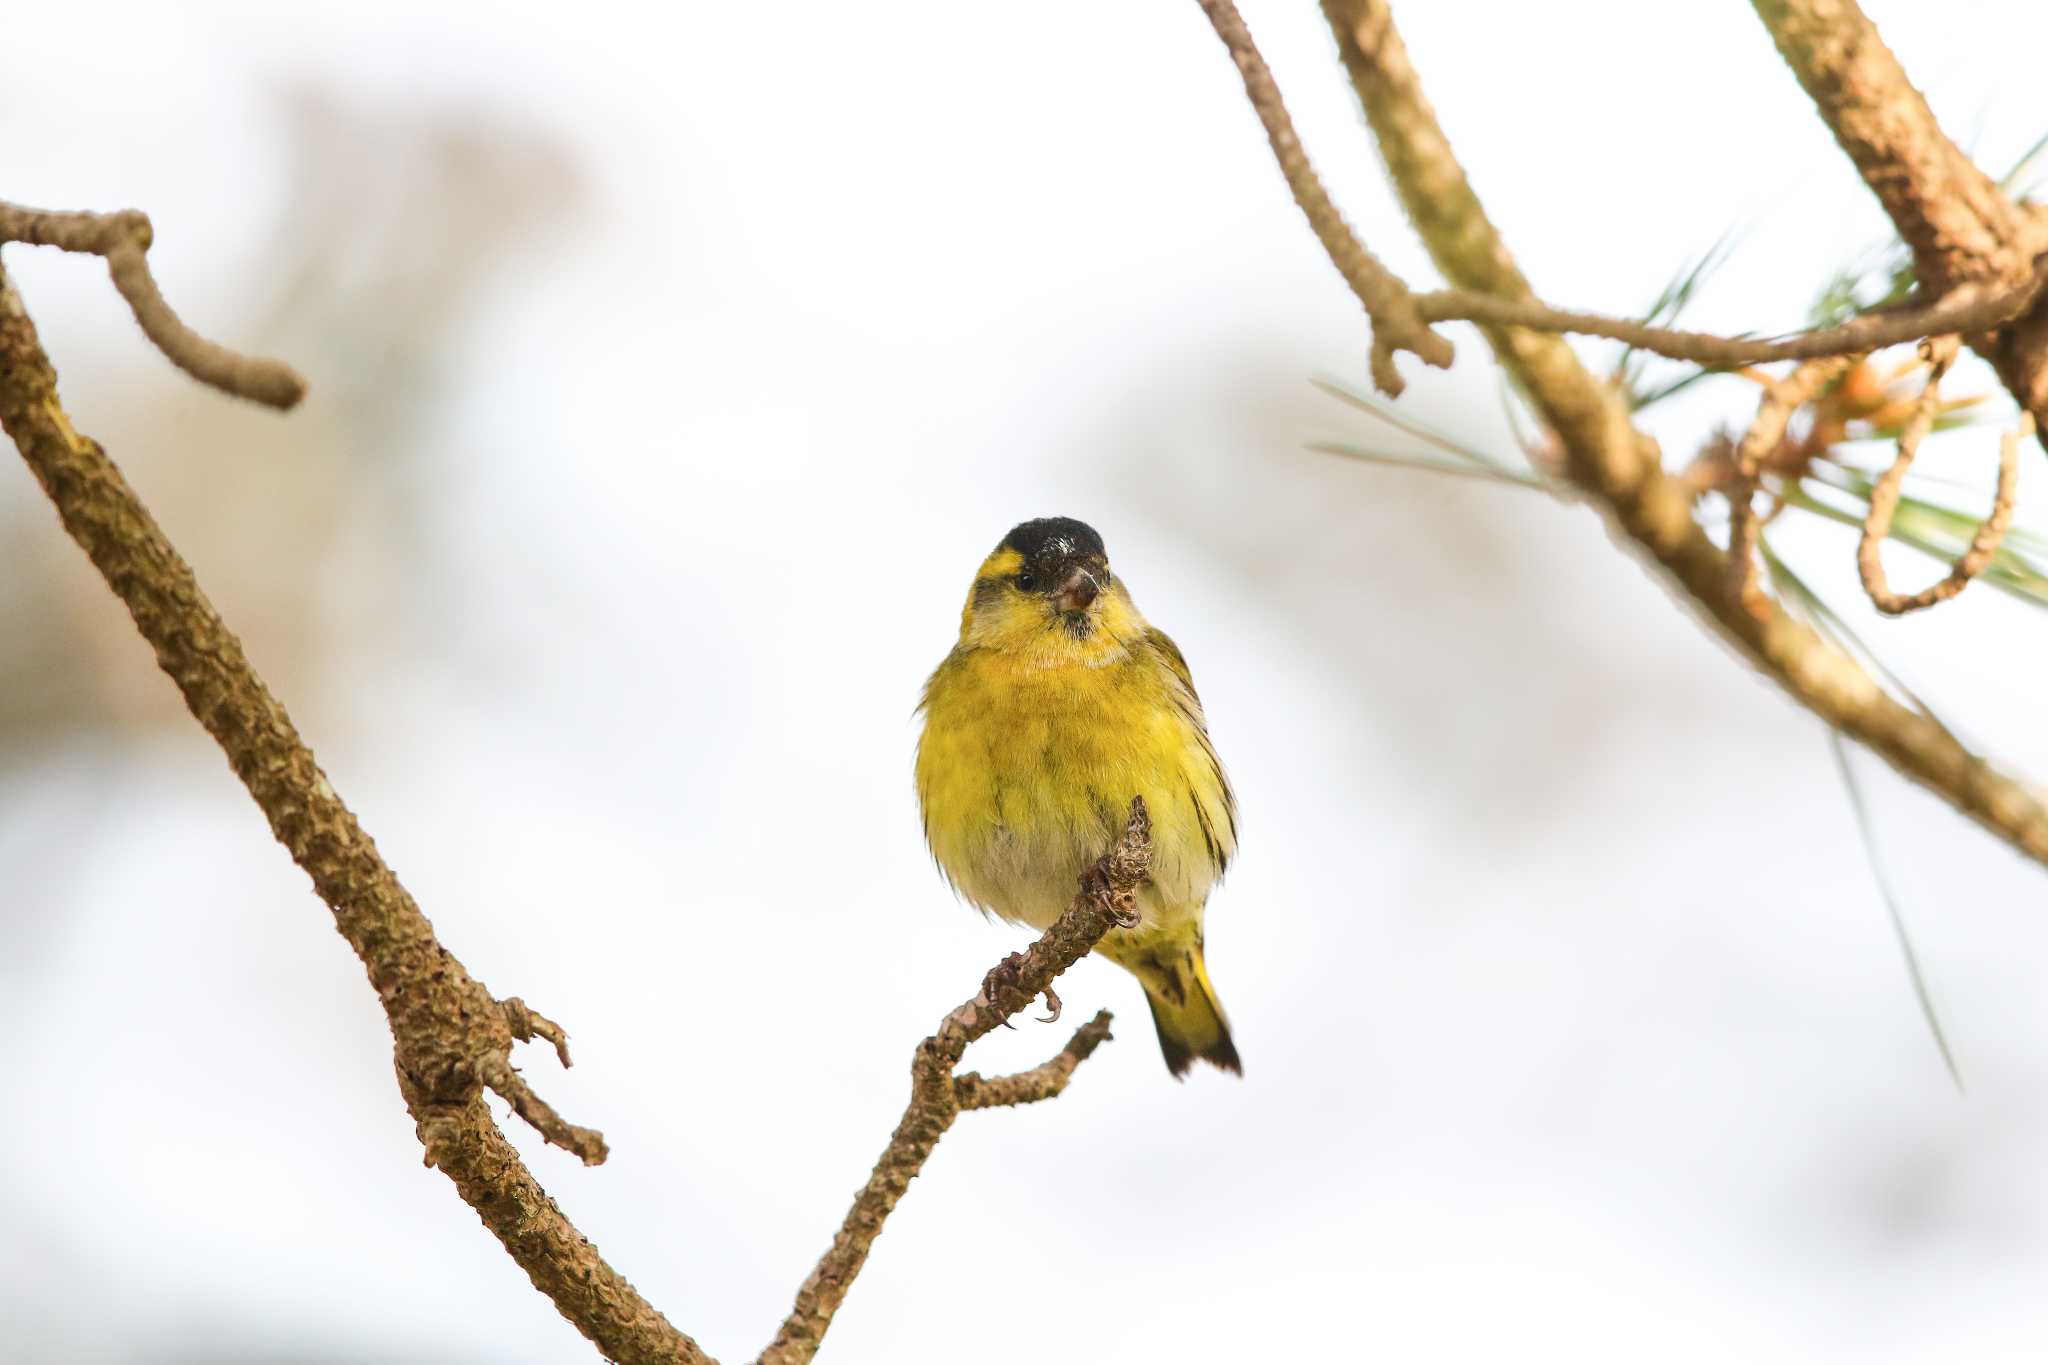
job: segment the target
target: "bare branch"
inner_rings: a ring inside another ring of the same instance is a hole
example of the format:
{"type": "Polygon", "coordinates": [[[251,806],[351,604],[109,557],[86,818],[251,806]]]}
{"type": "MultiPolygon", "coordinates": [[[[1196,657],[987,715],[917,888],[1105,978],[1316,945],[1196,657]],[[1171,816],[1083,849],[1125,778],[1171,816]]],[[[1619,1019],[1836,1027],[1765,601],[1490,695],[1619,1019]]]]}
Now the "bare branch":
{"type": "Polygon", "coordinates": [[[1806,362],[1766,388],[1756,417],[1735,450],[1732,478],[1727,493],[1730,507],[1729,558],[1731,596],[1746,610],[1753,612],[1768,609],[1756,586],[1756,548],[1760,525],[1752,504],[1764,458],[1782,444],[1792,415],[1815,397],[1851,364],[1851,359],[1839,357],[1806,362]]]}
{"type": "Polygon", "coordinates": [[[2031,273],[2033,252],[2021,248],[2026,232],[2023,215],[1990,178],[1946,136],[1927,103],[1854,0],[1752,0],[1779,51],[1914,255],[1922,287],[1937,294],[1966,281],[2013,281],[2031,273]]]}
{"type": "MultiPolygon", "coordinates": [[[[1912,253],[1921,288],[1937,295],[1960,283],[2014,286],[2031,274],[2048,246],[2048,206],[2016,204],[1945,134],[1925,100],[1855,0],[1751,0],[1776,47],[1912,253]]],[[[1959,332],[1993,367],[2048,442],[2048,308],[2038,300],[2029,313],[1994,332],[1961,326],[1941,330],[1959,332]]]]}
{"type": "Polygon", "coordinates": [[[758,1365],[801,1365],[813,1356],[888,1217],[962,1108],[1048,1097],[1064,1087],[1065,1077],[1043,1095],[1023,1095],[1027,1078],[1063,1064],[1068,1075],[1109,1034],[1106,1012],[1079,1031],[1059,1057],[1021,1076],[990,1081],[974,1076],[968,1090],[978,1094],[1019,1092],[1018,1099],[967,1104],[952,1073],[970,1044],[1028,1006],[1056,977],[1089,952],[1110,929],[1136,922],[1135,891],[1149,876],[1151,861],[1150,821],[1142,798],[1134,798],[1124,831],[1115,846],[1083,877],[1080,892],[1059,919],[1024,953],[1013,954],[988,976],[980,993],[945,1016],[936,1032],[921,1043],[912,1061],[912,1093],[899,1124],[826,1253],[798,1293],[794,1308],[758,1361],[758,1365]]]}
{"type": "MultiPolygon", "coordinates": [[[[484,1096],[494,1092],[545,1139],[596,1165],[607,1156],[601,1133],[567,1122],[510,1063],[513,1042],[545,1041],[570,1065],[566,1031],[516,997],[497,1000],[438,942],[428,921],[339,797],[174,548],[99,445],[75,432],[58,399],[55,373],[12,281],[0,269],[0,420],[75,538],[124,605],[200,723],[214,737],[295,862],[304,869],[370,976],[393,1032],[395,1070],[429,1165],[439,1168],[565,1318],[613,1360],[629,1365],[711,1365],[709,1357],[638,1294],[546,1196],[492,1119],[484,1096]]],[[[1084,878],[1077,899],[1036,944],[989,972],[978,995],[949,1014],[915,1054],[912,1098],[888,1149],[763,1360],[808,1361],[863,1262],[874,1235],[963,1104],[952,1074],[968,1045],[1044,994],[1058,1016],[1051,982],[1112,928],[1137,923],[1135,891],[1150,873],[1150,827],[1143,801],[1135,798],[1119,841],[1084,878]]],[[[141,215],[34,214],[0,205],[0,239],[10,212],[18,239],[102,254],[133,282],[149,232],[141,215]]],[[[967,1077],[965,1108],[1020,1103],[1058,1095],[1078,1065],[1109,1037],[1106,1011],[1077,1032],[1060,1054],[1027,1073],[993,1080],[967,1077]]],[[[249,362],[232,356],[235,384],[250,380],[249,362]]]]}
{"type": "Polygon", "coordinates": [[[601,1132],[566,1122],[553,1107],[540,1097],[505,1058],[490,1054],[477,1063],[477,1078],[481,1083],[507,1101],[515,1113],[549,1143],[578,1155],[589,1165],[600,1164],[609,1153],[601,1132]]]}
{"type": "Polygon", "coordinates": [[[510,1067],[514,1036],[548,1038],[566,1061],[566,1041],[559,1027],[515,1001],[499,1002],[438,942],[428,921],[339,797],[174,548],[99,445],[77,433],[60,405],[54,371],[12,282],[0,270],[0,420],[76,540],[122,602],[194,715],[219,745],[293,859],[307,874],[365,968],[388,1017],[401,1089],[431,1165],[441,1169],[563,1315],[613,1359],[633,1365],[709,1361],[692,1340],[668,1324],[560,1213],[492,1122],[484,1096],[495,1090],[547,1139],[594,1165],[606,1156],[601,1135],[561,1120],[510,1067]]]}
{"type": "Polygon", "coordinates": [[[1411,291],[1362,244],[1328,195],[1301,145],[1276,84],[1232,0],[1198,0],[1237,65],[1249,99],[1261,121],[1285,179],[1326,253],[1366,310],[1372,327],[1371,370],[1376,388],[1388,396],[1396,396],[1406,387],[1394,364],[1394,352],[1407,349],[1435,367],[1448,368],[1454,357],[1452,343],[1430,330],[1419,314],[1411,291]]]}
{"type": "MultiPolygon", "coordinates": [[[[2048,865],[2048,812],[2035,792],[1968,750],[1938,722],[1895,701],[1861,666],[1773,604],[1756,614],[1730,598],[1728,558],[1693,520],[1691,488],[1665,472],[1656,444],[1633,428],[1620,397],[1587,370],[1557,336],[1486,322],[1493,349],[1560,441],[1567,473],[1620,532],[1650,555],[1743,654],[1816,716],[1873,749],[1899,770],[2029,857],[2048,865]]],[[[1322,0],[1340,51],[1400,196],[1439,268],[1455,288],[1516,299],[1532,298],[1530,288],[1470,186],[1420,86],[1385,0],[1322,0]]]]}
{"type": "Polygon", "coordinates": [[[1895,460],[1873,487],[1857,553],[1859,574],[1867,595],[1881,613],[1899,615],[1929,607],[1956,596],[1993,560],[2015,510],[2019,444],[2033,433],[2033,415],[2023,411],[2017,426],[2001,438],[1999,477],[1992,510],[1967,549],[1944,578],[1917,593],[1903,596],[1889,589],[1880,550],[1890,532],[1905,477],[1940,409],[1939,386],[1957,356],[1958,337],[1939,338],[1929,345],[1930,372],[1919,399],[1899,438],[1895,460]]]}
{"type": "Polygon", "coordinates": [[[1054,1098],[1061,1094],[1080,1063],[1086,1060],[1102,1042],[1109,1040],[1112,1017],[1105,1009],[1080,1028],[1057,1055],[1035,1068],[1008,1076],[985,1078],[971,1071],[955,1077],[954,1086],[958,1107],[963,1110],[1020,1105],[1054,1098]]]}
{"type": "Polygon", "coordinates": [[[1525,292],[1518,296],[1454,289],[1417,295],[1367,250],[1333,204],[1300,143],[1275,82],[1231,0],[1198,0],[1239,67],[1248,97],[1266,129],[1277,163],[1320,243],[1366,309],[1374,331],[1371,362],[1375,387],[1394,397],[1405,387],[1392,361],[1396,350],[1410,350],[1442,368],[1452,361],[1450,346],[1431,330],[1433,324],[1456,321],[1603,337],[1670,358],[1717,369],[1860,354],[1945,333],[1986,334],[2027,314],[2048,287],[2048,254],[2016,275],[1944,285],[1921,307],[1872,313],[1838,327],[1773,338],[1730,337],[1652,326],[1602,315],[1554,308],[1525,292]]]}
{"type": "Polygon", "coordinates": [[[280,409],[295,407],[307,391],[304,379],[282,361],[246,356],[206,339],[182,322],[164,299],[150,271],[146,255],[154,236],[148,217],[135,209],[106,214],[36,210],[0,201],[0,241],[53,246],[69,252],[97,255],[106,260],[114,285],[128,303],[145,335],[169,360],[194,378],[224,392],[280,409]]]}
{"type": "Polygon", "coordinates": [[[1933,303],[1919,308],[1869,313],[1837,327],[1770,339],[1735,338],[1650,326],[1595,314],[1558,310],[1533,298],[1508,298],[1458,290],[1416,295],[1417,309],[1427,322],[1462,321],[1604,337],[1670,358],[1719,369],[1787,361],[1852,356],[1945,333],[1974,333],[1992,330],[2026,314],[2048,286],[2048,256],[2018,284],[1960,284],[1933,303]]]}

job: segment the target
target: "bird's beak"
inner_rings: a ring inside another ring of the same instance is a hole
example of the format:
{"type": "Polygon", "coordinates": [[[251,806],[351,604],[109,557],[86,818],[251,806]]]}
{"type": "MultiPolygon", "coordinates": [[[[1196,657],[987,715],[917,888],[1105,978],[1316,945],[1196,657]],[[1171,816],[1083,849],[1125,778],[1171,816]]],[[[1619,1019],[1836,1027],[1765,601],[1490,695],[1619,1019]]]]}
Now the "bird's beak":
{"type": "Polygon", "coordinates": [[[1094,602],[1100,593],[1100,586],[1094,575],[1084,566],[1076,565],[1068,573],[1053,596],[1061,612],[1074,614],[1086,611],[1094,602]]]}

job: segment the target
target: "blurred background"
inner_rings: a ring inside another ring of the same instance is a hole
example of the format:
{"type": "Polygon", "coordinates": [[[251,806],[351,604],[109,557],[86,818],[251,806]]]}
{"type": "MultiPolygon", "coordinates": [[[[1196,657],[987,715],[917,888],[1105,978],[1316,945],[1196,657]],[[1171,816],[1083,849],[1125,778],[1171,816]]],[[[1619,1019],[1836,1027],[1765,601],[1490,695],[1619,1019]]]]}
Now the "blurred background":
{"type": "MultiPolygon", "coordinates": [[[[579,1065],[522,1057],[546,1095],[613,1144],[596,1170],[508,1128],[567,1212],[671,1319],[726,1359],[759,1350],[900,1112],[912,1046],[1021,937],[954,904],[923,852],[908,776],[918,685],[948,647],[975,563],[1014,521],[1059,512],[1095,523],[1144,608],[1187,650],[1243,805],[1243,857],[1209,911],[1210,956],[1248,1075],[1165,1076],[1133,981],[1092,962],[1061,983],[1070,1018],[1113,1007],[1119,1032],[1055,1105],[962,1118],[890,1225],[826,1344],[829,1360],[923,1361],[1342,1358],[2037,1360],[2047,1342],[2048,878],[1859,752],[1875,830],[1968,1088],[1958,1093],[1923,1021],[1823,730],[1733,657],[1583,510],[1525,490],[1367,466],[1307,446],[1416,447],[1309,381],[1365,382],[1364,322],[1291,206],[1228,61],[1194,5],[583,6],[119,4],[17,13],[0,125],[9,200],[152,213],[157,276],[187,319],[228,343],[287,356],[314,386],[286,418],[202,392],[145,347],[95,261],[8,249],[75,416],[126,468],[447,943],[488,984],[565,1022],[579,1065]]],[[[561,1362],[593,1358],[435,1173],[423,1168],[360,966],[19,465],[0,488],[0,1355],[23,1362],[561,1362]]],[[[1541,291],[1559,304],[1633,314],[1730,227],[1746,230],[1687,318],[1720,331],[1796,328],[1827,278],[1887,229],[1744,7],[1469,3],[1401,6],[1414,59],[1480,191],[1541,291]]],[[[2035,608],[1985,586],[1919,619],[1875,624],[1853,596],[1852,531],[1784,526],[1779,549],[1959,731],[2024,773],[2048,771],[2035,608]]],[[[1866,1],[1949,127],[2000,172],[2048,128],[2037,72],[2048,9],[1866,1]]],[[[1314,5],[1246,0],[1313,156],[1364,238],[1412,281],[1435,279],[1400,218],[1314,5]]],[[[1482,341],[1463,328],[1453,373],[1412,372],[1404,411],[1510,460],[1516,445],[1482,341]]],[[[1674,462],[1754,406],[1754,388],[1727,377],[1658,407],[1653,425],[1674,462]]],[[[1068,1032],[1027,1023],[977,1047],[982,1070],[1035,1064],[1068,1032]]],[[[1982,485],[1994,441],[1984,431],[1933,442],[1924,461],[1982,485]]],[[[2048,522],[2048,484],[2028,451],[2021,521],[2048,522]]],[[[1901,552],[1893,580],[1917,587],[1938,567],[1901,552]]]]}

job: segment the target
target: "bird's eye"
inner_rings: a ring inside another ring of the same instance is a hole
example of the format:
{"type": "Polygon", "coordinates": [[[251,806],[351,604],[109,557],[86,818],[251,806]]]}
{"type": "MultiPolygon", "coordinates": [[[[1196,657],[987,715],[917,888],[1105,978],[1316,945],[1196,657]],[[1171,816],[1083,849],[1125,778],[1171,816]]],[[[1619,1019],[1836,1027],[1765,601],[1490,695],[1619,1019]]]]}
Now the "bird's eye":
{"type": "Polygon", "coordinates": [[[1015,580],[1017,588],[1026,592],[1034,591],[1037,586],[1037,578],[1032,574],[1027,572],[1018,574],[1015,580]]]}

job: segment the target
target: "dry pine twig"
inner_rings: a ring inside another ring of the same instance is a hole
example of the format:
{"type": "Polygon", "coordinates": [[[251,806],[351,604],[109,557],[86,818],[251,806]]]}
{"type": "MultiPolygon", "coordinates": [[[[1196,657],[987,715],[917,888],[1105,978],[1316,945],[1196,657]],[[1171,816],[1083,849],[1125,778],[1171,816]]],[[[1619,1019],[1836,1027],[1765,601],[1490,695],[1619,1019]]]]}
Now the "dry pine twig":
{"type": "Polygon", "coordinates": [[[1591,336],[1616,341],[1669,358],[1716,370],[1781,362],[1847,358],[1948,332],[1969,333],[1991,330],[2024,316],[2048,286],[2048,256],[2035,270],[2013,284],[1961,284],[1930,304],[1868,313],[1835,327],[1802,332],[1775,339],[1731,337],[1659,327],[1589,313],[1560,310],[1536,300],[1503,298],[1462,289],[1417,295],[1417,311],[1429,322],[1461,321],[1591,336]]]}
{"type": "Polygon", "coordinates": [[[207,340],[182,322],[164,299],[149,268],[146,254],[153,241],[153,228],[147,216],[136,210],[100,213],[38,210],[0,202],[0,241],[53,246],[69,252],[96,255],[106,259],[115,288],[128,303],[143,332],[171,362],[201,382],[221,391],[280,409],[292,409],[307,392],[304,380],[282,361],[246,356],[207,340]]]}
{"type": "Polygon", "coordinates": [[[1761,523],[1754,511],[1753,500],[1764,459],[1782,443],[1792,416],[1854,363],[1854,358],[1846,356],[1807,361],[1767,386],[1756,417],[1736,448],[1733,475],[1727,493],[1730,509],[1729,556],[1731,594],[1744,609],[1753,613],[1768,609],[1756,584],[1756,552],[1761,523]]]}
{"type": "MultiPolygon", "coordinates": [[[[101,447],[77,432],[59,401],[55,372],[13,281],[0,265],[0,420],[75,539],[122,602],[198,721],[219,744],[287,851],[309,877],[369,975],[392,1029],[396,1075],[429,1164],[440,1169],[562,1315],[612,1360],[628,1365],[715,1365],[693,1339],[676,1329],[607,1262],[542,1189],[491,1117],[485,1095],[494,1092],[545,1139],[595,1166],[608,1154],[602,1134],[564,1120],[510,1064],[513,1042],[544,1041],[569,1066],[566,1031],[516,997],[497,1000],[452,955],[336,792],[177,552],[101,447]]],[[[1099,1012],[1047,1063],[1010,1077],[953,1076],[967,1046],[1023,1009],[1114,926],[1136,923],[1135,890],[1150,875],[1150,825],[1142,800],[1134,799],[1121,839],[1089,873],[1072,905],[1036,943],[992,970],[978,995],[950,1013],[916,1051],[910,1105],[873,1173],[761,1361],[797,1365],[811,1358],[888,1215],[959,1112],[1054,1098],[1109,1033],[1110,1015],[1099,1012]]],[[[146,333],[181,369],[224,392],[287,409],[304,393],[304,383],[282,363],[244,356],[190,332],[164,303],[147,269],[148,221],[141,214],[46,213],[0,204],[0,242],[14,241],[103,256],[146,333]]]]}
{"type": "Polygon", "coordinates": [[[1955,360],[1960,339],[1950,336],[1928,342],[1930,371],[1920,398],[1899,437],[1895,460],[1873,486],[1857,552],[1859,575],[1867,595],[1880,612],[1897,616],[1929,607],[1956,596],[1991,562],[2012,519],[2016,502],[2019,445],[2033,432],[2034,415],[2023,410],[2017,426],[2001,438],[1999,476],[1992,510],[1963,555],[1956,560],[1947,576],[1915,594],[1901,595],[1890,589],[1881,558],[1881,545],[1888,536],[1906,476],[1920,445],[1932,428],[1940,406],[1939,386],[1955,360]]]}
{"type": "Polygon", "coordinates": [[[1266,131],[1274,156],[1294,197],[1336,268],[1367,311],[1372,331],[1371,370],[1376,388],[1390,397],[1398,396],[1405,387],[1392,358],[1397,350],[1408,350],[1437,368],[1447,368],[1455,357],[1451,343],[1431,330],[1418,311],[1416,297],[1361,242],[1337,209],[1306,156],[1276,84],[1232,0],[1198,0],[1238,67],[1246,92],[1266,131]]]}

